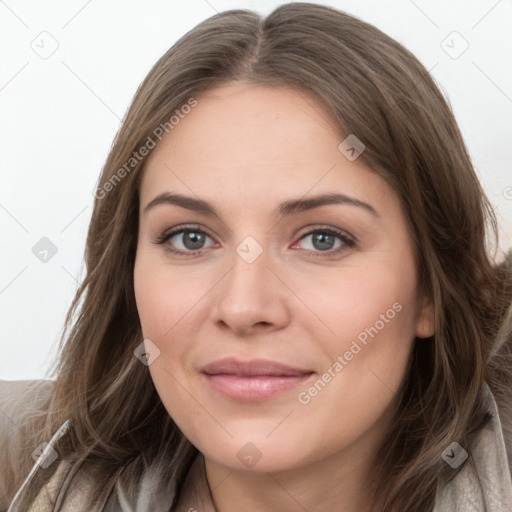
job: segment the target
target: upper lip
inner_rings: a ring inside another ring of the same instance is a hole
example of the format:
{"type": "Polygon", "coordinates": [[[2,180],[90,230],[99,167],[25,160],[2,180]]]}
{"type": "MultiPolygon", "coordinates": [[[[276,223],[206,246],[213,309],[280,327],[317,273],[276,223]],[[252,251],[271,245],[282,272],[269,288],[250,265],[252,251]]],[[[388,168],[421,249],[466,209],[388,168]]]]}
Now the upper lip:
{"type": "Polygon", "coordinates": [[[223,374],[239,376],[291,376],[309,374],[314,372],[311,370],[292,367],[276,361],[261,359],[255,359],[247,361],[242,361],[231,357],[217,360],[202,367],[201,371],[209,375],[223,374]]]}

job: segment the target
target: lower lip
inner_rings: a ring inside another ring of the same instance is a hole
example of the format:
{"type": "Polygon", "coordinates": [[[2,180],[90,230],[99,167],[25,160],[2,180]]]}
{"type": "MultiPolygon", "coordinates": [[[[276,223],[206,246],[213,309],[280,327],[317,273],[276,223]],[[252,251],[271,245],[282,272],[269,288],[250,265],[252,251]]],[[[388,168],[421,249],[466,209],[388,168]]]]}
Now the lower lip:
{"type": "Polygon", "coordinates": [[[223,374],[210,375],[204,374],[208,382],[213,389],[225,396],[232,399],[248,402],[259,402],[270,398],[278,394],[292,389],[302,384],[314,374],[309,374],[286,376],[249,376],[245,377],[223,374]]]}

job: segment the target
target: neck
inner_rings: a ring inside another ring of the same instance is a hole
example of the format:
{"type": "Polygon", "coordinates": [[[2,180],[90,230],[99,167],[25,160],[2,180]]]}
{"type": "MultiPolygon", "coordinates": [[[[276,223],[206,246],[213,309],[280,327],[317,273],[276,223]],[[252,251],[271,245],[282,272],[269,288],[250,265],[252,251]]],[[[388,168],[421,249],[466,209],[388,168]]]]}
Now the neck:
{"type": "Polygon", "coordinates": [[[304,467],[275,472],[259,471],[235,471],[199,454],[190,471],[177,508],[177,512],[231,512],[236,509],[251,512],[268,512],[268,510],[284,510],[296,512],[325,512],[325,510],[335,510],[339,512],[371,512],[370,502],[374,489],[375,480],[369,477],[371,466],[371,452],[362,457],[360,446],[356,456],[352,453],[337,454],[304,467]],[[368,463],[361,463],[364,458],[368,463]]]}
{"type": "Polygon", "coordinates": [[[233,510],[243,510],[247,512],[268,512],[268,510],[284,510],[292,512],[325,512],[325,510],[335,510],[339,512],[374,512],[372,501],[379,475],[375,457],[384,440],[393,413],[390,408],[380,421],[376,422],[356,440],[330,455],[312,459],[278,471],[266,470],[257,464],[250,470],[242,470],[221,464],[216,460],[199,453],[189,473],[180,496],[176,512],[233,512],[233,510]]]}
{"type": "Polygon", "coordinates": [[[238,509],[253,512],[266,512],[270,510],[282,510],[302,512],[325,512],[325,510],[335,510],[339,512],[370,512],[370,498],[373,490],[367,477],[369,470],[366,466],[352,462],[342,464],[338,455],[307,466],[276,472],[232,471],[210,460],[205,461],[207,478],[210,484],[215,512],[232,512],[236,503],[238,509]]]}

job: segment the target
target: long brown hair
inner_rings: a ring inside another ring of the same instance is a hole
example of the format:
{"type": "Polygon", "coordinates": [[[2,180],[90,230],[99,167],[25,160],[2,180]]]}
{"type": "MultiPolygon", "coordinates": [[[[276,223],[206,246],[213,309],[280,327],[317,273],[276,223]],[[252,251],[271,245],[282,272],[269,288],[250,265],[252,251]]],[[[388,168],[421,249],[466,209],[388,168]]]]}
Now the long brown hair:
{"type": "MultiPolygon", "coordinates": [[[[505,417],[512,417],[508,401],[512,382],[511,310],[512,282],[510,266],[496,264],[486,235],[497,237],[496,219],[476,175],[450,107],[425,68],[407,49],[374,27],[340,11],[320,5],[296,2],[280,6],[265,18],[246,10],[224,11],[208,19],[183,36],[157,62],[139,88],[114,141],[99,180],[86,246],[87,272],[68,313],[61,341],[61,354],[52,371],[56,381],[48,417],[39,439],[47,440],[67,418],[72,418],[72,428],[59,444],[59,454],[76,464],[83,460],[95,463],[99,486],[117,469],[129,465],[134,490],[143,469],[165,451],[173,460],[167,476],[178,491],[197,449],[184,437],[163,406],[146,367],[134,355],[134,349],[143,341],[134,297],[133,272],[137,240],[139,198],[138,189],[145,159],[129,160],[158,133],[159,125],[171,130],[170,116],[205,90],[237,79],[269,87],[288,86],[320,98],[338,121],[340,140],[353,133],[367,146],[361,158],[392,185],[401,200],[414,243],[421,290],[432,299],[435,309],[435,336],[415,343],[400,394],[400,405],[392,427],[376,458],[376,476],[380,475],[376,505],[381,512],[425,512],[433,508],[437,482],[445,482],[457,473],[440,458],[443,451],[455,440],[470,453],[473,440],[488,418],[484,412],[483,385],[487,380],[505,417]]],[[[17,482],[27,467],[21,467],[17,482]]],[[[503,429],[512,434],[509,423],[503,429]]]]}

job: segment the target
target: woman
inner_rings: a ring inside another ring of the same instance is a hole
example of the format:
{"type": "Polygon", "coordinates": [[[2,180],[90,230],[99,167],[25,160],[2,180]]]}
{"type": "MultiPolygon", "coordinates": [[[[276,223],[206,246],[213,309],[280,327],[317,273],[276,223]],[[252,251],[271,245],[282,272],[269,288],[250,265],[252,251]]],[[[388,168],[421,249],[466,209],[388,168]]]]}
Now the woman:
{"type": "Polygon", "coordinates": [[[18,428],[9,428],[2,484],[4,503],[11,503],[9,512],[50,510],[137,511],[323,510],[379,512],[503,511],[512,509],[511,317],[512,277],[509,262],[495,266],[486,246],[486,226],[496,234],[496,220],[476,176],[453,115],[429,74],[409,51],[372,26],[331,8],[301,2],[281,6],[264,19],[249,11],[227,11],[211,17],[183,37],[158,61],[138,90],[112,148],[98,184],[86,248],[87,274],[68,315],[54,383],[16,384],[2,410],[18,428]],[[22,394],[30,409],[14,398],[22,394]]]}

